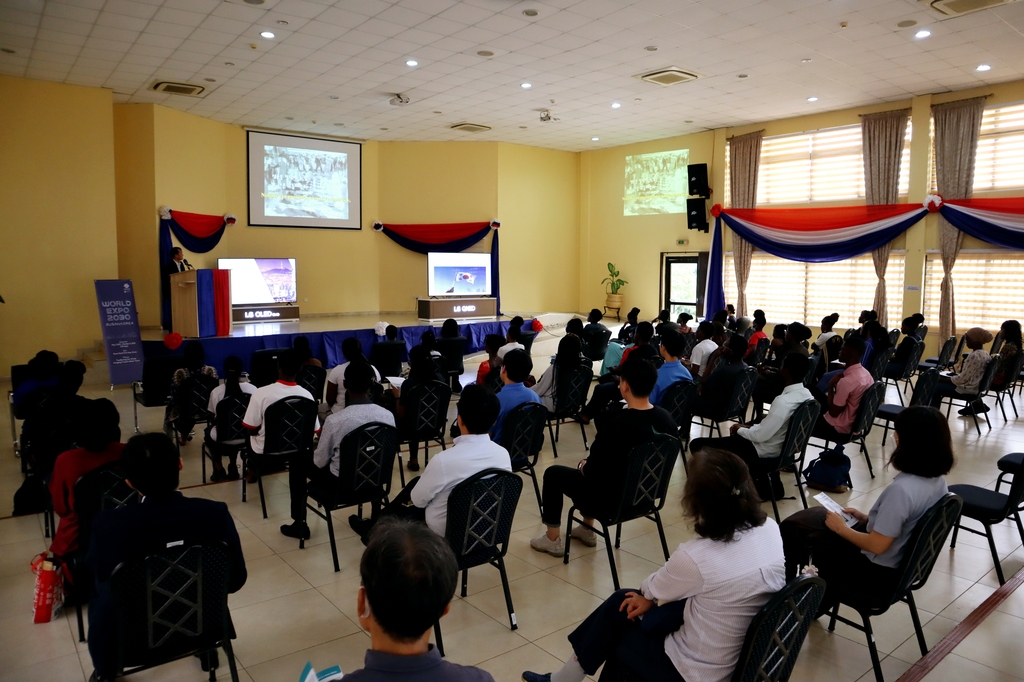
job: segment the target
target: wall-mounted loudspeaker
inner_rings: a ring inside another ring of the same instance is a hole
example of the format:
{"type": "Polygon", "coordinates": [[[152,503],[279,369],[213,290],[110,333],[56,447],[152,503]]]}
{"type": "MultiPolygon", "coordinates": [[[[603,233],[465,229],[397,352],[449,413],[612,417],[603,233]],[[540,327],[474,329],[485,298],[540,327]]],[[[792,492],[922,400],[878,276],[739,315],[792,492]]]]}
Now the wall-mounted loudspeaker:
{"type": "Polygon", "coordinates": [[[708,169],[707,164],[690,164],[688,167],[688,177],[689,187],[688,191],[690,196],[698,196],[706,198],[710,197],[708,178],[708,169]]]}
{"type": "Polygon", "coordinates": [[[707,216],[705,199],[687,199],[687,215],[688,229],[709,232],[709,226],[707,216]]]}

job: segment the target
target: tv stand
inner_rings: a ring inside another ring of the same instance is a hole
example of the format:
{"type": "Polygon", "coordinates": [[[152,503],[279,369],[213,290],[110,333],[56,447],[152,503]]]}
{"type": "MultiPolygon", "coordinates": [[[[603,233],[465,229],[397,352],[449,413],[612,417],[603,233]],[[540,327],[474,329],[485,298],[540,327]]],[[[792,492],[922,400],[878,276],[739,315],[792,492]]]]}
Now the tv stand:
{"type": "Polygon", "coordinates": [[[244,324],[264,322],[272,322],[284,320],[299,320],[299,306],[289,303],[274,303],[266,305],[246,305],[232,306],[232,324],[244,324]]]}
{"type": "Polygon", "coordinates": [[[450,318],[457,319],[491,317],[497,317],[497,302],[495,298],[489,297],[455,297],[442,299],[432,298],[417,298],[417,309],[418,317],[425,320],[450,318]]]}

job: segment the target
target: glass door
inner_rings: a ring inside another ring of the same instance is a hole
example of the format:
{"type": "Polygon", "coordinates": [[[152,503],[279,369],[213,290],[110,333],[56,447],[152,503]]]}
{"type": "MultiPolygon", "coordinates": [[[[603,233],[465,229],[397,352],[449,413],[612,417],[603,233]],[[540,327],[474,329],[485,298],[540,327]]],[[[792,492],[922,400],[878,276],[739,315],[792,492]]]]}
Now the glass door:
{"type": "Polygon", "coordinates": [[[696,318],[698,312],[699,290],[699,256],[665,256],[665,265],[664,308],[668,310],[673,320],[682,312],[687,312],[696,318]]]}

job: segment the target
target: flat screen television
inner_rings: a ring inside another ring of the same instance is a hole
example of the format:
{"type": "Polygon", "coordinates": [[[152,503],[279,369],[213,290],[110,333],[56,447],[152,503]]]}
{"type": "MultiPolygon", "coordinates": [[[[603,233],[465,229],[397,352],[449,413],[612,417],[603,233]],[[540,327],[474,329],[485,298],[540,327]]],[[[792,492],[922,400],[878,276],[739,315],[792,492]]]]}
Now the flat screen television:
{"type": "Polygon", "coordinates": [[[428,256],[428,296],[489,296],[491,292],[491,258],[489,253],[452,253],[430,252],[428,256]]]}
{"type": "Polygon", "coordinates": [[[267,305],[275,303],[289,303],[296,302],[296,277],[295,258],[220,258],[218,262],[218,268],[231,270],[231,305],[267,305]]]}

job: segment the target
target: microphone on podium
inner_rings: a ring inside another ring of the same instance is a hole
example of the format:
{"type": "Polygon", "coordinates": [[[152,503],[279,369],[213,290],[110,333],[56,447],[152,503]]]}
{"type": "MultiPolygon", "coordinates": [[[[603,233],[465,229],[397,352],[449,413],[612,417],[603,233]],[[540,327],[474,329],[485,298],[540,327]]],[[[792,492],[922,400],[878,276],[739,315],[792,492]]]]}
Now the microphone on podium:
{"type": "Polygon", "coordinates": [[[182,261],[184,265],[185,265],[187,269],[194,270],[194,267],[187,261],[188,260],[183,258],[182,261]]]}

